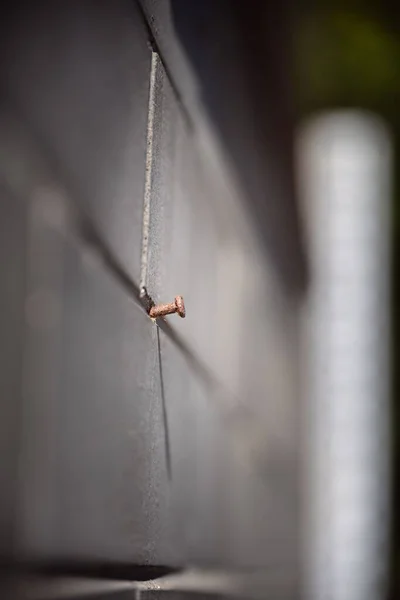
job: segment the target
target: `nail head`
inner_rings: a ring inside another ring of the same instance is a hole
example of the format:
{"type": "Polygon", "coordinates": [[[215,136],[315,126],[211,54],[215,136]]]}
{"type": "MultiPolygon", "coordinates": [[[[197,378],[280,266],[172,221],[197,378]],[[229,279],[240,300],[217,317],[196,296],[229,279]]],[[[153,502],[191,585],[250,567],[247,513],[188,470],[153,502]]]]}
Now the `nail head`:
{"type": "Polygon", "coordinates": [[[178,315],[182,318],[186,318],[185,317],[186,314],[184,301],[182,296],[176,296],[175,299],[175,304],[178,315]]]}

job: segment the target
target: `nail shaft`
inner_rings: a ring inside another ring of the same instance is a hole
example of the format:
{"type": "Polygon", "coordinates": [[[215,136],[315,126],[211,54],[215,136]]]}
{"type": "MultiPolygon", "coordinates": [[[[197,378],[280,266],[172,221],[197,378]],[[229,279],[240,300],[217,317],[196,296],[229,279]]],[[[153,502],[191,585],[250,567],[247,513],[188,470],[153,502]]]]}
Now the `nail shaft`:
{"type": "Polygon", "coordinates": [[[150,309],[150,316],[153,318],[161,317],[166,315],[175,313],[177,309],[176,308],[175,303],[170,303],[166,304],[162,304],[155,306],[150,309]]]}

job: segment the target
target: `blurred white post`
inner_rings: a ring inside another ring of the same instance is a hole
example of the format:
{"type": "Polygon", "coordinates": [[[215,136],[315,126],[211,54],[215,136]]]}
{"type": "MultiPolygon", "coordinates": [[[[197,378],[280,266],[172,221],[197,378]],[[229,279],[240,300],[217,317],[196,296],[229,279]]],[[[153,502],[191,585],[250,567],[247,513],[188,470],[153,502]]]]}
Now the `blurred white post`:
{"type": "Polygon", "coordinates": [[[306,398],[308,406],[306,464],[307,473],[306,498],[307,525],[305,534],[308,578],[308,597],[314,600],[378,600],[384,597],[387,571],[389,514],[389,436],[389,212],[391,197],[391,142],[385,127],[376,117],[360,112],[343,111],[331,113],[309,122],[300,132],[298,140],[298,158],[300,187],[308,236],[313,279],[305,312],[304,339],[306,398]]]}

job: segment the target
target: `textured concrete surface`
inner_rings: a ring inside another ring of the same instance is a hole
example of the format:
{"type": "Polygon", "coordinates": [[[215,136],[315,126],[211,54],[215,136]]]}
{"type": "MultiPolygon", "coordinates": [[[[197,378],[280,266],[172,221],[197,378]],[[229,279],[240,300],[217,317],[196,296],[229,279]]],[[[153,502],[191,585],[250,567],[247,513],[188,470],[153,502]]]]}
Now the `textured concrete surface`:
{"type": "MultiPolygon", "coordinates": [[[[156,566],[265,567],[274,592],[295,587],[298,518],[297,333],[297,303],[282,283],[277,256],[284,247],[296,267],[299,263],[286,234],[294,231],[294,244],[300,244],[291,220],[278,246],[269,226],[265,229],[266,246],[261,244],[255,226],[254,200],[239,176],[239,165],[226,150],[227,140],[202,108],[191,103],[178,85],[183,72],[174,68],[176,42],[171,25],[162,11],[149,26],[156,38],[152,41],[137,4],[122,1],[40,4],[27,19],[18,19],[18,11],[7,21],[0,45],[9,57],[0,67],[0,79],[19,122],[13,125],[6,114],[0,124],[1,176],[6,182],[1,209],[4,256],[11,254],[17,271],[12,275],[2,256],[1,271],[9,292],[3,299],[6,332],[13,342],[3,351],[9,372],[1,379],[7,397],[1,447],[14,448],[18,458],[2,463],[0,478],[11,491],[2,503],[1,523],[12,523],[7,533],[15,540],[20,557],[72,565],[156,566]],[[155,302],[167,302],[182,293],[187,307],[187,318],[170,317],[156,325],[138,302],[140,283],[144,283],[155,302]],[[166,38],[170,37],[172,53],[164,52],[166,38]],[[20,324],[25,333],[14,335],[20,324]]],[[[273,211],[282,198],[268,180],[257,178],[252,192],[273,211]],[[257,195],[267,181],[268,195],[257,195]]],[[[212,73],[214,103],[225,84],[242,79],[224,71],[227,59],[220,56],[219,71],[212,73]]],[[[257,146],[247,143],[246,178],[257,169],[257,146]]],[[[228,112],[237,111],[250,109],[238,98],[228,112]]],[[[285,210],[279,209],[278,225],[285,224],[285,210]]],[[[213,68],[212,53],[207,55],[207,69],[213,68]]],[[[226,105],[226,89],[220,99],[226,105]]]]}
{"type": "Polygon", "coordinates": [[[1,51],[8,58],[0,65],[0,76],[10,102],[15,105],[37,136],[48,157],[58,170],[61,178],[73,193],[75,199],[90,216],[107,244],[111,247],[132,277],[139,279],[145,166],[146,132],[151,51],[148,46],[145,27],[134,2],[119,0],[111,2],[85,0],[79,3],[60,2],[56,5],[44,1],[24,6],[24,19],[17,2],[4,20],[1,35],[1,51]]]}
{"type": "Polygon", "coordinates": [[[15,507],[18,458],[19,418],[19,404],[22,368],[23,338],[24,323],[20,316],[23,314],[25,297],[26,243],[26,220],[25,215],[26,207],[2,184],[0,188],[1,215],[0,220],[0,276],[2,283],[2,292],[0,296],[0,328],[1,332],[0,355],[1,368],[0,373],[0,491],[0,556],[8,554],[13,538],[13,520],[15,507]]]}
{"type": "Polygon", "coordinates": [[[60,282],[51,281],[51,273],[43,272],[43,264],[32,265],[34,276],[28,292],[30,298],[46,290],[47,298],[58,307],[57,322],[44,332],[33,324],[28,330],[22,440],[23,498],[20,529],[22,543],[27,552],[47,560],[96,561],[143,564],[172,562],[172,549],[168,554],[164,536],[167,503],[164,428],[157,363],[157,349],[154,329],[148,317],[116,284],[96,261],[44,229],[37,232],[43,254],[60,261],[53,267],[61,272],[60,282]],[[38,282],[36,272],[39,268],[44,275],[38,282]]]}
{"type": "Polygon", "coordinates": [[[3,508],[5,555],[13,549],[17,556],[42,562],[81,561],[126,564],[155,564],[174,563],[174,548],[164,539],[167,519],[166,467],[163,412],[159,374],[156,328],[142,308],[105,266],[98,252],[83,238],[75,220],[72,199],[47,167],[32,139],[9,113],[3,112],[1,121],[2,148],[7,147],[7,160],[2,161],[2,177],[6,185],[2,198],[4,233],[2,240],[5,251],[13,253],[13,266],[19,261],[18,269],[11,274],[5,260],[1,271],[9,285],[3,298],[7,328],[9,370],[3,376],[3,413],[8,433],[0,438],[7,452],[1,463],[1,475],[4,480],[3,508]],[[14,333],[21,327],[23,342],[14,333]]]}

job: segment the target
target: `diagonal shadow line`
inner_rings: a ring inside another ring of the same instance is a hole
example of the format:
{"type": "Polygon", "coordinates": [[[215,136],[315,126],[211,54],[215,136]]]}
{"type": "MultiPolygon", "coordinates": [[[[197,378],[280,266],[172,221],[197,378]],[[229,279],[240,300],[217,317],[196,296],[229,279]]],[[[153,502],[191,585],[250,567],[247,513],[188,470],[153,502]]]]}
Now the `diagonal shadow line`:
{"type": "Polygon", "coordinates": [[[159,364],[160,385],[161,389],[161,399],[163,416],[165,443],[166,469],[167,468],[168,479],[171,481],[172,479],[172,466],[171,462],[170,441],[169,430],[165,392],[162,362],[161,351],[160,336],[159,329],[157,326],[157,344],[159,364]]]}
{"type": "Polygon", "coordinates": [[[221,387],[220,386],[219,382],[202,362],[188,346],[186,343],[165,318],[158,318],[156,322],[158,327],[162,330],[181,352],[193,370],[197,375],[208,387],[215,388],[221,387]]]}
{"type": "Polygon", "coordinates": [[[111,250],[94,224],[84,213],[76,209],[72,212],[74,219],[75,231],[78,233],[79,237],[84,243],[89,244],[101,259],[103,263],[114,276],[119,283],[128,293],[132,297],[136,299],[139,303],[143,305],[140,296],[140,291],[139,287],[133,280],[111,250]]]}

